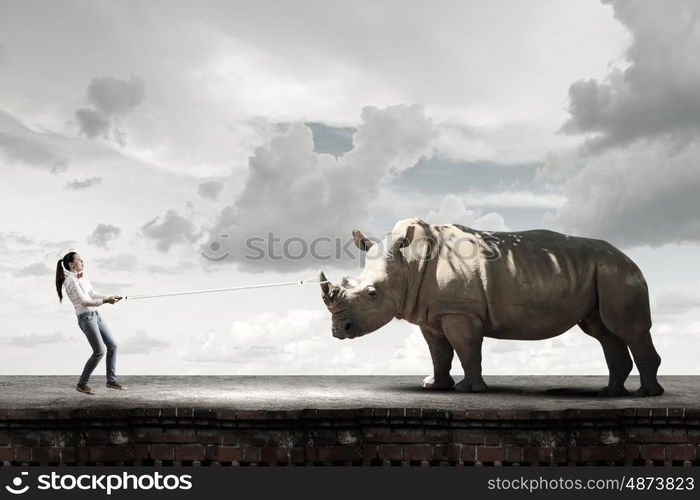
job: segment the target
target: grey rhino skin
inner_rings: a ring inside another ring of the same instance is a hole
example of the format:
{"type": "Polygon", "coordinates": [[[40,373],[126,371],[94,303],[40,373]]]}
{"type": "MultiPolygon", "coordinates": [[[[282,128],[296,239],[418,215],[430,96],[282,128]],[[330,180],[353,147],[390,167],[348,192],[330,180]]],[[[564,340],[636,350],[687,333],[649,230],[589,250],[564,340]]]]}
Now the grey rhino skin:
{"type": "Polygon", "coordinates": [[[647,284],[639,268],[623,253],[605,241],[566,235],[544,229],[509,233],[480,231],[454,224],[431,225],[418,218],[399,220],[383,243],[375,243],[357,230],[353,231],[356,245],[366,253],[365,266],[359,278],[344,277],[340,285],[331,284],[320,271],[322,299],[332,314],[333,335],[339,339],[355,338],[376,330],[395,317],[419,326],[428,345],[433,363],[433,375],[423,379],[423,387],[430,389],[449,389],[467,392],[481,392],[487,389],[482,377],[481,352],[483,338],[538,340],[560,335],[576,325],[601,343],[609,371],[609,383],[598,393],[602,396],[620,396],[628,394],[624,384],[633,366],[631,352],[640,373],[641,385],[634,396],[659,396],[664,391],[656,379],[660,358],[653,345],[649,330],[651,325],[647,284]],[[464,370],[464,379],[455,385],[449,372],[455,351],[464,370]]]}

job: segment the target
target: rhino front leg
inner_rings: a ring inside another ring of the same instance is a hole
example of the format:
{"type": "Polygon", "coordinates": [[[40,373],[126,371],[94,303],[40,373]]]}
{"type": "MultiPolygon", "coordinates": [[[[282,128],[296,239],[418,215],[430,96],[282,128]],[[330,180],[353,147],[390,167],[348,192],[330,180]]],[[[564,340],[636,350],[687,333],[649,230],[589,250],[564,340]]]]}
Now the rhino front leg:
{"type": "Polygon", "coordinates": [[[450,389],[455,385],[454,380],[450,375],[450,371],[454,354],[452,346],[442,332],[436,331],[425,327],[421,327],[421,331],[428,345],[430,352],[433,365],[433,375],[423,378],[422,386],[427,389],[450,389]]]}
{"type": "Polygon", "coordinates": [[[451,314],[442,317],[441,327],[447,339],[456,352],[464,371],[464,379],[454,386],[456,391],[463,392],[484,392],[487,388],[482,376],[481,357],[481,351],[483,340],[483,328],[480,320],[464,315],[451,314]]]}

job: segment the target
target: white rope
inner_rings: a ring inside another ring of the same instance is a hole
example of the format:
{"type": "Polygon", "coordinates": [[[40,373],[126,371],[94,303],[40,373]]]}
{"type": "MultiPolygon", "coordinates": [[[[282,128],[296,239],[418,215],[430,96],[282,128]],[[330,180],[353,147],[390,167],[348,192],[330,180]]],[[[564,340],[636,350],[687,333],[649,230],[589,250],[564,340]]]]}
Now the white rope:
{"type": "Polygon", "coordinates": [[[234,287],[186,291],[172,292],[153,294],[145,294],[124,296],[123,299],[134,300],[152,298],[199,294],[235,291],[253,289],[285,286],[311,284],[318,285],[322,283],[327,283],[328,281],[321,282],[317,277],[313,279],[282,282],[240,286],[234,287]]]}

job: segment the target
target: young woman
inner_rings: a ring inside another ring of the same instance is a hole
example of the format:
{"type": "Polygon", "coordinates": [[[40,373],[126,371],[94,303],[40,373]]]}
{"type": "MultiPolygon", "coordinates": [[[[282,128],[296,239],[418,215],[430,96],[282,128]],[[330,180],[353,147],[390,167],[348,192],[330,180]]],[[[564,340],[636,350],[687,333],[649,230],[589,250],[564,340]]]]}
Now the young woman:
{"type": "Polygon", "coordinates": [[[116,344],[106,323],[96,309],[105,303],[114,304],[119,301],[122,297],[101,295],[96,293],[90,282],[83,274],[84,265],[82,260],[76,252],[70,252],[57,262],[56,275],[56,288],[61,303],[63,298],[63,288],[75,308],[79,326],[86,336],[92,348],[93,353],[86,363],[84,369],[76,387],[78,391],[86,394],[93,395],[94,391],[87,383],[90,376],[104,354],[99,338],[101,337],[107,349],[107,379],[106,388],[123,390],[127,388],[116,381],[116,344]]]}

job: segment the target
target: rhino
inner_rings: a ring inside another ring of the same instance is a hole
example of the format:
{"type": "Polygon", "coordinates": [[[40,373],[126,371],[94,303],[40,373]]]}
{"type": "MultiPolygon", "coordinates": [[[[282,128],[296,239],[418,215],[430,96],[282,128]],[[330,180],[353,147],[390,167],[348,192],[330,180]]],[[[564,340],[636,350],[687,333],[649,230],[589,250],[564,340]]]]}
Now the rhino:
{"type": "Polygon", "coordinates": [[[340,340],[357,338],[377,330],[396,317],[419,326],[429,349],[434,373],[422,380],[425,389],[452,389],[462,392],[481,392],[487,390],[482,374],[482,343],[484,338],[524,340],[540,340],[558,336],[576,325],[601,344],[609,371],[608,385],[599,391],[600,396],[618,397],[629,394],[624,385],[635,360],[642,385],[634,392],[634,396],[660,396],[664,390],[656,378],[661,359],[653,345],[650,333],[651,322],[647,284],[638,266],[625,254],[606,241],[567,235],[547,230],[530,230],[518,232],[499,232],[481,231],[456,224],[432,225],[418,218],[399,220],[383,242],[374,241],[357,229],[353,231],[354,242],[364,254],[365,264],[358,278],[343,277],[340,284],[332,284],[321,270],[319,276],[323,301],[332,316],[332,335],[340,340]],[[464,377],[457,385],[449,373],[455,351],[464,371],[464,377]]]}

